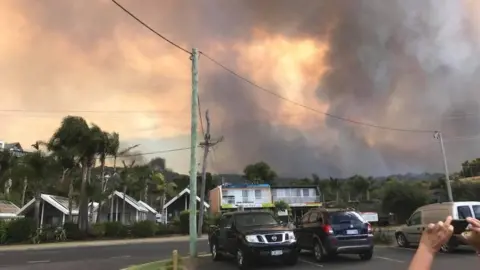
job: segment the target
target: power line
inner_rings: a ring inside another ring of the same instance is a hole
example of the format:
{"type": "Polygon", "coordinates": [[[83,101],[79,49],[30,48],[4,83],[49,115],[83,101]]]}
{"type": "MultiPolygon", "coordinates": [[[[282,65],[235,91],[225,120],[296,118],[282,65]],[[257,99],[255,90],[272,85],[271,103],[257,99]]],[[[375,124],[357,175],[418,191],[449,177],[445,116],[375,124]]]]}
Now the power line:
{"type": "Polygon", "coordinates": [[[247,83],[257,88],[278,98],[291,103],[295,105],[319,114],[320,114],[336,119],[355,124],[370,127],[379,129],[396,131],[401,132],[426,133],[431,133],[435,130],[425,130],[415,129],[397,128],[384,126],[362,122],[357,120],[351,119],[344,117],[335,115],[312,108],[300,103],[287,98],[281,95],[276,92],[263,87],[248,79],[240,75],[236,72],[222,64],[216,60],[202,52],[200,52],[203,56],[223,69],[233,75],[247,83]]]}
{"type": "Polygon", "coordinates": [[[175,47],[185,52],[190,55],[191,55],[191,52],[183,48],[179,45],[167,38],[163,35],[159,33],[147,24],[141,20],[136,16],[124,7],[115,0],[113,0],[111,1],[115,4],[126,13],[138,22],[155,34],[161,38],[175,47]]]}
{"type": "MultiPolygon", "coordinates": [[[[157,154],[167,153],[174,152],[182,151],[191,149],[191,147],[184,147],[182,148],[178,148],[163,150],[155,151],[151,152],[139,153],[129,154],[117,156],[117,158],[132,157],[148,155],[157,154]]],[[[107,158],[115,158],[111,156],[110,156],[107,158]]]]}
{"type": "Polygon", "coordinates": [[[164,111],[158,110],[36,110],[14,109],[0,109],[0,112],[10,113],[29,113],[50,114],[54,114],[77,113],[90,113],[113,114],[132,114],[136,113],[149,114],[160,113],[164,111]]]}

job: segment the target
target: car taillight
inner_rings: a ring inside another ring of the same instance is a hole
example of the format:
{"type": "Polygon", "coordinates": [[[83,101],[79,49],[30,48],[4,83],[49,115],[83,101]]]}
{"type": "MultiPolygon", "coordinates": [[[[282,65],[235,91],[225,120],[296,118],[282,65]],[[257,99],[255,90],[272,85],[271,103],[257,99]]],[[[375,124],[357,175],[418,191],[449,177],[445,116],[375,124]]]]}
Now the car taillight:
{"type": "Polygon", "coordinates": [[[324,225],[323,228],[324,232],[328,234],[333,234],[333,230],[331,226],[329,225],[324,225]]]}
{"type": "Polygon", "coordinates": [[[367,223],[368,229],[368,233],[371,234],[373,232],[372,227],[370,223],[367,223]]]}

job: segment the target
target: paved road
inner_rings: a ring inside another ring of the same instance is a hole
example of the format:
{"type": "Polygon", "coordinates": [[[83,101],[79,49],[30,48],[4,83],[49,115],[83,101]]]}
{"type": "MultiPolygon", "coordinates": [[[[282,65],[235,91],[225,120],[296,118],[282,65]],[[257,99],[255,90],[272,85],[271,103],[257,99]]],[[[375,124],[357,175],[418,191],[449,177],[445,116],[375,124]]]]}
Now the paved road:
{"type": "MultiPolygon", "coordinates": [[[[112,246],[64,248],[60,249],[17,251],[8,251],[0,252],[0,270],[39,270],[43,269],[58,270],[85,270],[118,270],[134,264],[143,263],[168,258],[172,249],[176,249],[183,255],[188,254],[188,242],[178,242],[174,242],[133,244],[112,246]]],[[[369,270],[381,269],[398,270],[407,268],[415,250],[385,247],[377,247],[373,260],[366,262],[360,261],[357,256],[340,256],[334,260],[320,263],[316,262],[311,254],[303,253],[299,263],[294,270],[314,270],[318,268],[369,270]]],[[[453,269],[472,270],[480,269],[480,261],[471,250],[461,250],[453,254],[437,254],[433,270],[449,270],[453,269]]],[[[203,258],[194,270],[206,270],[214,268],[220,270],[237,270],[233,261],[213,262],[208,258],[203,258]]],[[[203,240],[199,242],[199,252],[204,253],[208,252],[207,241],[203,240]]],[[[264,269],[290,269],[286,266],[273,265],[265,265],[264,269]]]]}
{"type": "MultiPolygon", "coordinates": [[[[131,265],[139,264],[169,258],[173,249],[177,249],[181,255],[187,255],[189,247],[187,242],[177,242],[149,243],[139,243],[122,245],[104,246],[76,247],[59,248],[38,250],[14,251],[0,251],[0,270],[38,270],[42,269],[57,270],[86,270],[116,270],[124,268],[131,265]]],[[[206,238],[198,241],[198,253],[206,253],[208,249],[206,238]]]]}

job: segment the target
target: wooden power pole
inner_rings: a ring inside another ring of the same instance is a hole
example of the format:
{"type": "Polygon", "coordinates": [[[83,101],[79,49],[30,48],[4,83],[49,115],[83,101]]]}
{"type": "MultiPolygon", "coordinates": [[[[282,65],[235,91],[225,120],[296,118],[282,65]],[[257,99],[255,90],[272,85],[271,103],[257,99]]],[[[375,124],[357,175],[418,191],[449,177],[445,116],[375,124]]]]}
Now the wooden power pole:
{"type": "MultiPolygon", "coordinates": [[[[214,140],[211,139],[210,128],[210,124],[209,111],[207,110],[205,114],[206,122],[206,132],[204,135],[204,141],[200,143],[200,146],[203,147],[204,151],[202,167],[202,176],[201,189],[200,198],[201,196],[200,205],[200,209],[198,225],[198,235],[202,234],[203,221],[205,208],[204,207],[205,197],[206,181],[207,159],[209,152],[211,147],[215,146],[223,140],[223,136],[218,139],[214,140]]],[[[193,196],[195,195],[190,195],[193,196]]]]}

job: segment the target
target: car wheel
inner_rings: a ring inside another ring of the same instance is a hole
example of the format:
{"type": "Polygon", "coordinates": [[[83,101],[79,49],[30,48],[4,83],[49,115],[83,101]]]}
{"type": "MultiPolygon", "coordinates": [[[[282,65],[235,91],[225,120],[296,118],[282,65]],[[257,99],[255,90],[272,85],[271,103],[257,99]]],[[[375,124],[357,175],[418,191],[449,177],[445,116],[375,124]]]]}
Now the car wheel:
{"type": "Polygon", "coordinates": [[[373,256],[373,250],[372,250],[368,251],[369,252],[359,254],[360,259],[363,260],[371,260],[373,256]]]}
{"type": "Polygon", "coordinates": [[[211,252],[212,258],[214,261],[218,261],[222,259],[222,255],[219,253],[217,244],[214,241],[211,245],[211,252]]]}
{"type": "Polygon", "coordinates": [[[249,266],[249,262],[247,257],[246,257],[244,252],[240,249],[238,249],[236,255],[236,262],[239,269],[244,270],[248,268],[249,266]]]}
{"type": "Polygon", "coordinates": [[[298,253],[295,253],[290,255],[284,260],[285,264],[289,266],[293,266],[297,264],[298,260],[298,253]]]}
{"type": "Polygon", "coordinates": [[[409,243],[404,234],[402,233],[398,233],[396,236],[397,245],[400,247],[407,248],[409,247],[409,243]]]}
{"type": "Polygon", "coordinates": [[[315,259],[319,262],[323,261],[325,258],[322,246],[320,242],[321,241],[316,240],[314,243],[314,253],[315,259]]]}

